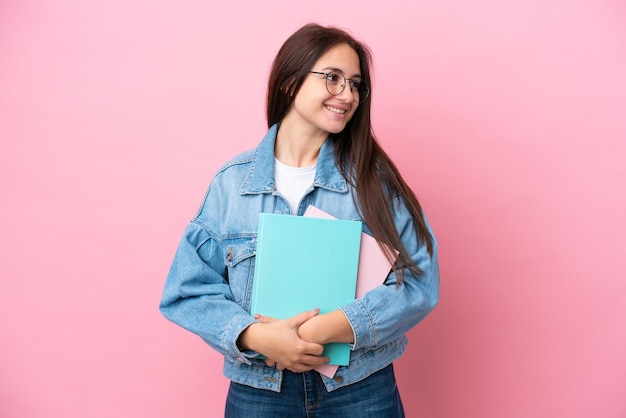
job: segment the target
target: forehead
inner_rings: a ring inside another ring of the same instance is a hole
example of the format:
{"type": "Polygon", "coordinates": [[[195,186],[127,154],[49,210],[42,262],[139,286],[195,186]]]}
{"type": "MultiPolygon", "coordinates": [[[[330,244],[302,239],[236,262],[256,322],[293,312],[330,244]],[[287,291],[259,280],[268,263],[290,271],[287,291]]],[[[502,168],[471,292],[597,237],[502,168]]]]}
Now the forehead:
{"type": "Polygon", "coordinates": [[[323,69],[334,69],[342,71],[345,75],[352,76],[360,76],[360,61],[357,53],[353,48],[346,44],[339,44],[328,50],[316,63],[314,67],[316,70],[323,69]]]}

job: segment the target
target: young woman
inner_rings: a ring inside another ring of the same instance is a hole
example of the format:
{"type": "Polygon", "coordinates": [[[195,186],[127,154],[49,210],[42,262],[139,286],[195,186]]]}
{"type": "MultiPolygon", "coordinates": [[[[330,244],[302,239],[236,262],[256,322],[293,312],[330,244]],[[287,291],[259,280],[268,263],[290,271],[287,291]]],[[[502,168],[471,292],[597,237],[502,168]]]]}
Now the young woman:
{"type": "Polygon", "coordinates": [[[404,353],[407,343],[405,333],[423,319],[438,303],[439,277],[436,242],[416,198],[375,139],[370,122],[370,54],[368,48],[340,29],[309,24],[294,33],[283,45],[273,63],[267,92],[267,117],[269,130],[257,148],[229,160],[214,177],[196,216],[186,228],[165,285],[160,310],[168,319],[198,335],[225,357],[224,374],[231,382],[226,404],[226,417],[404,417],[391,363],[404,353]],[[284,321],[251,314],[250,309],[258,217],[261,212],[302,215],[310,203],[340,219],[363,221],[363,231],[400,252],[386,282],[336,311],[321,314],[317,311],[305,312],[284,321]],[[328,361],[322,354],[324,344],[331,342],[351,343],[351,364],[339,368],[332,379],[313,370],[328,361]]]}

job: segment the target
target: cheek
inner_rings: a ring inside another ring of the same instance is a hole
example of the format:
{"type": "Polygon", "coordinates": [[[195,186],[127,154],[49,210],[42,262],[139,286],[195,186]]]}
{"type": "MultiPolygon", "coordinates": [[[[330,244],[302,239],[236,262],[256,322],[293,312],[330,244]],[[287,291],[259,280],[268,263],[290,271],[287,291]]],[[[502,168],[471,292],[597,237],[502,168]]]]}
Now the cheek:
{"type": "Polygon", "coordinates": [[[315,89],[311,89],[310,87],[305,88],[303,86],[295,97],[294,104],[298,107],[302,109],[310,109],[319,106],[323,100],[320,96],[319,92],[315,89]]]}
{"type": "Polygon", "coordinates": [[[358,109],[358,107],[354,107],[351,111],[351,113],[349,119],[350,120],[352,120],[358,109]]]}

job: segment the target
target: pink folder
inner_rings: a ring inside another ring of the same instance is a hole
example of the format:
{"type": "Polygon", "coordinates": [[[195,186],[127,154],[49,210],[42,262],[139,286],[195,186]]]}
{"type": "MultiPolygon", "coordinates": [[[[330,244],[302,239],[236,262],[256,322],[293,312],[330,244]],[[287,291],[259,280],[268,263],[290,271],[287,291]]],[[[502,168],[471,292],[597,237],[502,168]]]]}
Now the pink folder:
{"type": "MultiPolygon", "coordinates": [[[[393,264],[388,260],[385,254],[380,248],[376,239],[366,233],[362,233],[358,267],[356,294],[356,298],[362,297],[369,291],[378,286],[383,284],[393,264]]],[[[309,205],[303,216],[311,217],[335,219],[333,216],[311,205],[309,205]]],[[[330,378],[334,376],[339,366],[325,364],[315,368],[318,372],[330,378]]],[[[397,256],[398,251],[394,249],[390,249],[391,253],[397,256]]],[[[388,250],[389,247],[383,244],[388,250]]]]}

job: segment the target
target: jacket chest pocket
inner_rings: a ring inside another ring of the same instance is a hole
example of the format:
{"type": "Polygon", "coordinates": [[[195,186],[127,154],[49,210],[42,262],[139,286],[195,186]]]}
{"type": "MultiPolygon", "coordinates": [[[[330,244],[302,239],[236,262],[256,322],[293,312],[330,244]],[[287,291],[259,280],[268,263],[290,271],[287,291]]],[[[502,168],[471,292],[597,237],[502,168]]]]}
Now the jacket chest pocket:
{"type": "Polygon", "coordinates": [[[246,310],[249,311],[251,302],[252,285],[254,273],[254,264],[256,249],[256,237],[247,237],[245,238],[232,238],[223,240],[222,246],[223,248],[224,263],[227,268],[229,285],[236,302],[246,310]]]}

